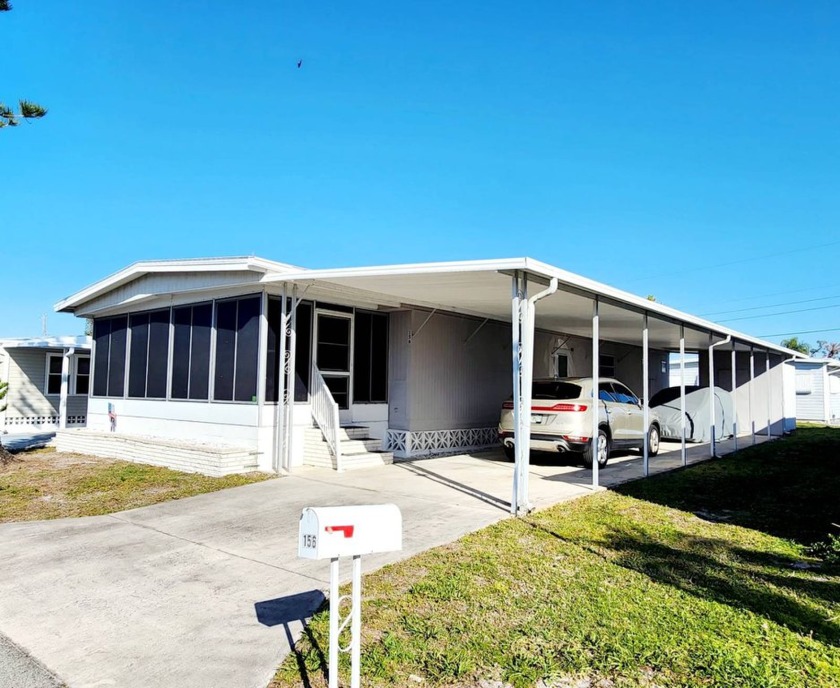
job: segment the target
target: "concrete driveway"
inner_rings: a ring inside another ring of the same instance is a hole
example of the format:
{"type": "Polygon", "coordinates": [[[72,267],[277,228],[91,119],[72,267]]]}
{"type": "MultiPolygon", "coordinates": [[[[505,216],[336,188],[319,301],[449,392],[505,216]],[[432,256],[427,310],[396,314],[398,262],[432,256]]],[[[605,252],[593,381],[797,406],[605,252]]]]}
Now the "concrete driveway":
{"type": "MultiPolygon", "coordinates": [[[[0,525],[0,631],[74,688],[139,687],[264,688],[300,631],[302,622],[323,600],[328,583],[328,564],[296,559],[298,517],[303,506],[395,502],[404,514],[404,552],[371,556],[363,560],[366,571],[445,543],[507,517],[513,467],[497,451],[405,463],[342,474],[316,469],[302,469],[292,476],[106,516],[0,525]]],[[[539,508],[589,493],[589,471],[537,459],[530,480],[534,504],[539,508]]],[[[601,475],[606,486],[640,476],[638,457],[617,458],[601,475]]],[[[657,472],[680,464],[672,449],[651,462],[657,472]]],[[[707,452],[701,447],[691,447],[690,462],[704,460],[707,452]]],[[[14,685],[4,673],[0,665],[0,685],[14,685]]]]}

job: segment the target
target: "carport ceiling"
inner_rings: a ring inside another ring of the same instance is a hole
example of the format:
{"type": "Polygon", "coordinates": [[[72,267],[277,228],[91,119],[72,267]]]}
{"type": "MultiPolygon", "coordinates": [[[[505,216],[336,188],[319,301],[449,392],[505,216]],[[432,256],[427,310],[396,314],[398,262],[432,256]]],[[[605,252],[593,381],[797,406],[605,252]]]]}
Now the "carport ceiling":
{"type": "Polygon", "coordinates": [[[709,333],[713,331],[716,342],[731,334],[739,350],[749,350],[749,344],[765,349],[794,354],[778,346],[728,329],[685,313],[527,258],[503,260],[421,264],[327,270],[313,270],[267,275],[263,282],[292,282],[306,286],[306,298],[330,298],[343,293],[397,308],[409,306],[444,310],[507,322],[511,321],[512,276],[517,270],[528,276],[530,297],[543,289],[552,277],[557,277],[560,286],[556,293],[538,302],[536,308],[536,328],[585,337],[591,337],[593,303],[596,296],[600,299],[600,327],[601,339],[637,345],[641,344],[643,313],[649,314],[649,341],[652,348],[674,350],[679,348],[680,324],[684,326],[687,351],[706,349],[709,345],[709,333]]]}

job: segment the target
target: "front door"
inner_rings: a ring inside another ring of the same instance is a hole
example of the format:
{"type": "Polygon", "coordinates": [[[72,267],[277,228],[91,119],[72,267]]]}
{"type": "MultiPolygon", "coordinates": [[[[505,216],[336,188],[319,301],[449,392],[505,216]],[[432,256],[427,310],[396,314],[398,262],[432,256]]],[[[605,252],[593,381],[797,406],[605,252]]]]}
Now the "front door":
{"type": "Polygon", "coordinates": [[[339,408],[341,422],[350,422],[350,406],[352,402],[352,318],[351,314],[317,310],[314,343],[314,360],[339,408]]]}

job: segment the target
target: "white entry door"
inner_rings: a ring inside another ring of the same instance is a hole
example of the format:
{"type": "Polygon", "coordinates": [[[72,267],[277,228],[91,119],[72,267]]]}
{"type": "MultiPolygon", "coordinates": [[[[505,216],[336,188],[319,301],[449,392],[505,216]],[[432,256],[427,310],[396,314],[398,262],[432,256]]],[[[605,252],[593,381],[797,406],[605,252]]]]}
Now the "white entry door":
{"type": "Polygon", "coordinates": [[[352,343],[353,320],[350,313],[316,310],[316,316],[313,358],[340,409],[340,421],[345,424],[351,420],[350,407],[352,403],[352,362],[353,358],[352,343]]]}

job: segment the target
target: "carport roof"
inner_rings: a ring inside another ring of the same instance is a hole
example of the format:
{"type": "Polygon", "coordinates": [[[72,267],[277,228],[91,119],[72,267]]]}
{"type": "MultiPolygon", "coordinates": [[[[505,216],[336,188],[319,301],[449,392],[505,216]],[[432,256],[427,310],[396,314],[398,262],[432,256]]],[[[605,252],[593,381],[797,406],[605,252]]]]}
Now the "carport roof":
{"type": "Polygon", "coordinates": [[[328,298],[331,293],[349,292],[387,307],[420,306],[509,322],[511,318],[512,275],[519,271],[528,277],[531,295],[542,289],[553,277],[558,279],[558,292],[539,302],[536,308],[536,326],[541,329],[586,337],[591,335],[592,306],[595,296],[600,300],[600,332],[603,339],[637,344],[641,339],[642,313],[648,313],[650,345],[655,348],[676,349],[679,344],[679,325],[684,325],[687,349],[706,349],[710,333],[718,340],[731,336],[738,350],[748,350],[751,346],[801,358],[799,353],[703,319],[527,257],[506,259],[372,266],[350,268],[289,271],[282,274],[265,274],[263,283],[282,282],[306,285],[306,294],[328,298]]]}
{"type": "MultiPolygon", "coordinates": [[[[152,273],[227,272],[252,272],[260,276],[253,284],[297,283],[308,298],[363,303],[372,307],[399,309],[407,307],[435,309],[506,322],[511,321],[512,276],[517,273],[527,276],[531,296],[554,278],[558,279],[558,292],[540,301],[536,308],[536,326],[543,330],[585,337],[591,336],[593,300],[597,297],[600,302],[600,339],[637,344],[641,342],[642,314],[649,315],[649,343],[652,348],[675,350],[679,347],[679,325],[684,326],[687,351],[708,348],[710,332],[717,341],[731,336],[737,350],[748,350],[751,346],[799,358],[802,354],[536,260],[526,257],[516,258],[323,269],[307,269],[250,256],[175,260],[141,261],[95,283],[56,304],[55,310],[90,315],[85,309],[92,300],[152,273]]],[[[157,296],[170,298],[178,290],[173,282],[173,290],[157,296]]]]}

